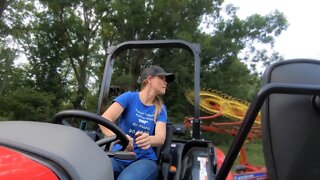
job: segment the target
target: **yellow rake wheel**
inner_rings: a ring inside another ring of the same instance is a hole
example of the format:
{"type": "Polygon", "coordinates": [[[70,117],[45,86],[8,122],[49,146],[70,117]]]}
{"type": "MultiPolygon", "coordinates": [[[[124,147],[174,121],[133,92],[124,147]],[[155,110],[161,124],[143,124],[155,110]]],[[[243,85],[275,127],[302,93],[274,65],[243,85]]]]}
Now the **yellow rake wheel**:
{"type": "MultiPolygon", "coordinates": [[[[200,105],[200,109],[210,114],[216,114],[218,113],[224,116],[238,121],[242,121],[248,109],[249,103],[245,101],[237,99],[226,94],[215,90],[201,90],[200,93],[200,99],[199,101],[200,105]]],[[[190,103],[194,105],[194,92],[192,91],[186,91],[186,95],[187,99],[190,103]]],[[[260,124],[261,122],[260,112],[255,121],[255,123],[260,124]]]]}

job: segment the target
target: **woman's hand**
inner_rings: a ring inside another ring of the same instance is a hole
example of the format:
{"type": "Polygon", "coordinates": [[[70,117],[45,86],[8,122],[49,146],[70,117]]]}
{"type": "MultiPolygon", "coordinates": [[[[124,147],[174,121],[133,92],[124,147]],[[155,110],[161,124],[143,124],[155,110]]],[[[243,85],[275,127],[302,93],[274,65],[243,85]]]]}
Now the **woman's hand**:
{"type": "Polygon", "coordinates": [[[128,135],[126,135],[129,141],[129,142],[125,150],[127,151],[131,151],[129,152],[133,151],[134,147],[133,149],[133,138],[128,135]]]}
{"type": "Polygon", "coordinates": [[[137,146],[143,149],[147,149],[150,148],[151,144],[151,139],[149,135],[149,134],[138,131],[135,135],[136,139],[135,139],[137,146]]]}

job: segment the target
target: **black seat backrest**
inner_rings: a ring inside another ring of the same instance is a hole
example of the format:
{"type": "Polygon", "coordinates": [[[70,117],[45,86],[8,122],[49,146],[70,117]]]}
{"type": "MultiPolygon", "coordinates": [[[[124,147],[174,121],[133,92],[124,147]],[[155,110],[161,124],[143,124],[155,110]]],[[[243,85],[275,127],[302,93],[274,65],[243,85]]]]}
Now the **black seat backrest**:
{"type": "Polygon", "coordinates": [[[159,177],[159,179],[166,179],[168,178],[169,170],[171,163],[171,154],[170,152],[172,139],[173,133],[173,126],[171,122],[167,122],[166,127],[166,138],[164,144],[160,147],[155,148],[156,155],[157,155],[160,172],[159,177]]]}
{"type": "MultiPolygon", "coordinates": [[[[267,99],[262,109],[262,128],[264,153],[269,179],[276,180],[284,180],[320,179],[320,157],[319,153],[320,147],[320,113],[313,106],[312,100],[314,96],[310,95],[280,94],[272,94],[267,99]]],[[[264,75],[264,84],[275,83],[287,83],[308,85],[320,85],[320,61],[314,60],[300,59],[302,60],[288,60],[279,62],[274,64],[267,69],[264,75]]]]}
{"type": "Polygon", "coordinates": [[[154,149],[159,162],[162,161],[166,161],[166,162],[170,160],[170,149],[172,140],[173,132],[173,126],[171,122],[168,122],[166,125],[166,138],[164,143],[161,147],[157,147],[154,149]]]}
{"type": "Polygon", "coordinates": [[[162,158],[163,162],[170,162],[171,158],[170,150],[171,146],[172,139],[173,133],[173,127],[172,123],[168,122],[166,126],[166,140],[163,146],[162,147],[162,158]]]}

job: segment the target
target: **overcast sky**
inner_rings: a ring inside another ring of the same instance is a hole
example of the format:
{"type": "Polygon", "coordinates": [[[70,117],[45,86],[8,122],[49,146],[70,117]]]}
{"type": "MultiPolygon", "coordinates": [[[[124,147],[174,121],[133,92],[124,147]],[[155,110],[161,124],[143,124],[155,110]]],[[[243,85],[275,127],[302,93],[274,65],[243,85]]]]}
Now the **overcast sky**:
{"type": "Polygon", "coordinates": [[[275,41],[275,50],[279,52],[285,59],[304,58],[309,58],[316,59],[320,60],[320,50],[319,46],[320,42],[320,22],[319,24],[320,13],[318,1],[314,0],[292,1],[294,0],[225,0],[225,3],[231,3],[240,8],[237,13],[240,18],[244,18],[249,15],[257,13],[263,15],[267,14],[277,9],[285,15],[289,23],[288,29],[281,34],[275,41]]]}

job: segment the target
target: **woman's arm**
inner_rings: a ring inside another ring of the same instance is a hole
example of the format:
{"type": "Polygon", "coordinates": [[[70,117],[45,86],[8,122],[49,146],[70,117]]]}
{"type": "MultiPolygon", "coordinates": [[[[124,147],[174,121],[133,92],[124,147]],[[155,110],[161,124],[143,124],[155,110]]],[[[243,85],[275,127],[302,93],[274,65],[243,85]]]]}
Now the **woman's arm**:
{"type": "MultiPolygon", "coordinates": [[[[117,102],[113,102],[110,107],[102,114],[102,117],[107,118],[105,119],[109,120],[114,123],[119,117],[123,111],[124,110],[122,106],[117,102]]],[[[107,136],[111,136],[115,135],[114,133],[107,128],[100,125],[99,126],[103,133],[107,136]]]]}
{"type": "Polygon", "coordinates": [[[160,146],[164,144],[166,136],[166,123],[162,122],[157,122],[156,125],[155,130],[155,134],[154,136],[150,136],[151,140],[151,146],[156,147],[156,146],[160,146]]]}
{"type": "MultiPolygon", "coordinates": [[[[105,119],[109,120],[114,123],[119,117],[124,110],[122,106],[117,102],[115,102],[103,113],[102,117],[107,118],[105,119]]],[[[107,128],[103,126],[99,125],[101,130],[102,130],[103,134],[105,134],[107,136],[114,136],[115,134],[107,128]]],[[[126,148],[127,151],[133,151],[133,138],[129,137],[131,136],[126,135],[129,141],[128,146],[126,148]]]]}

